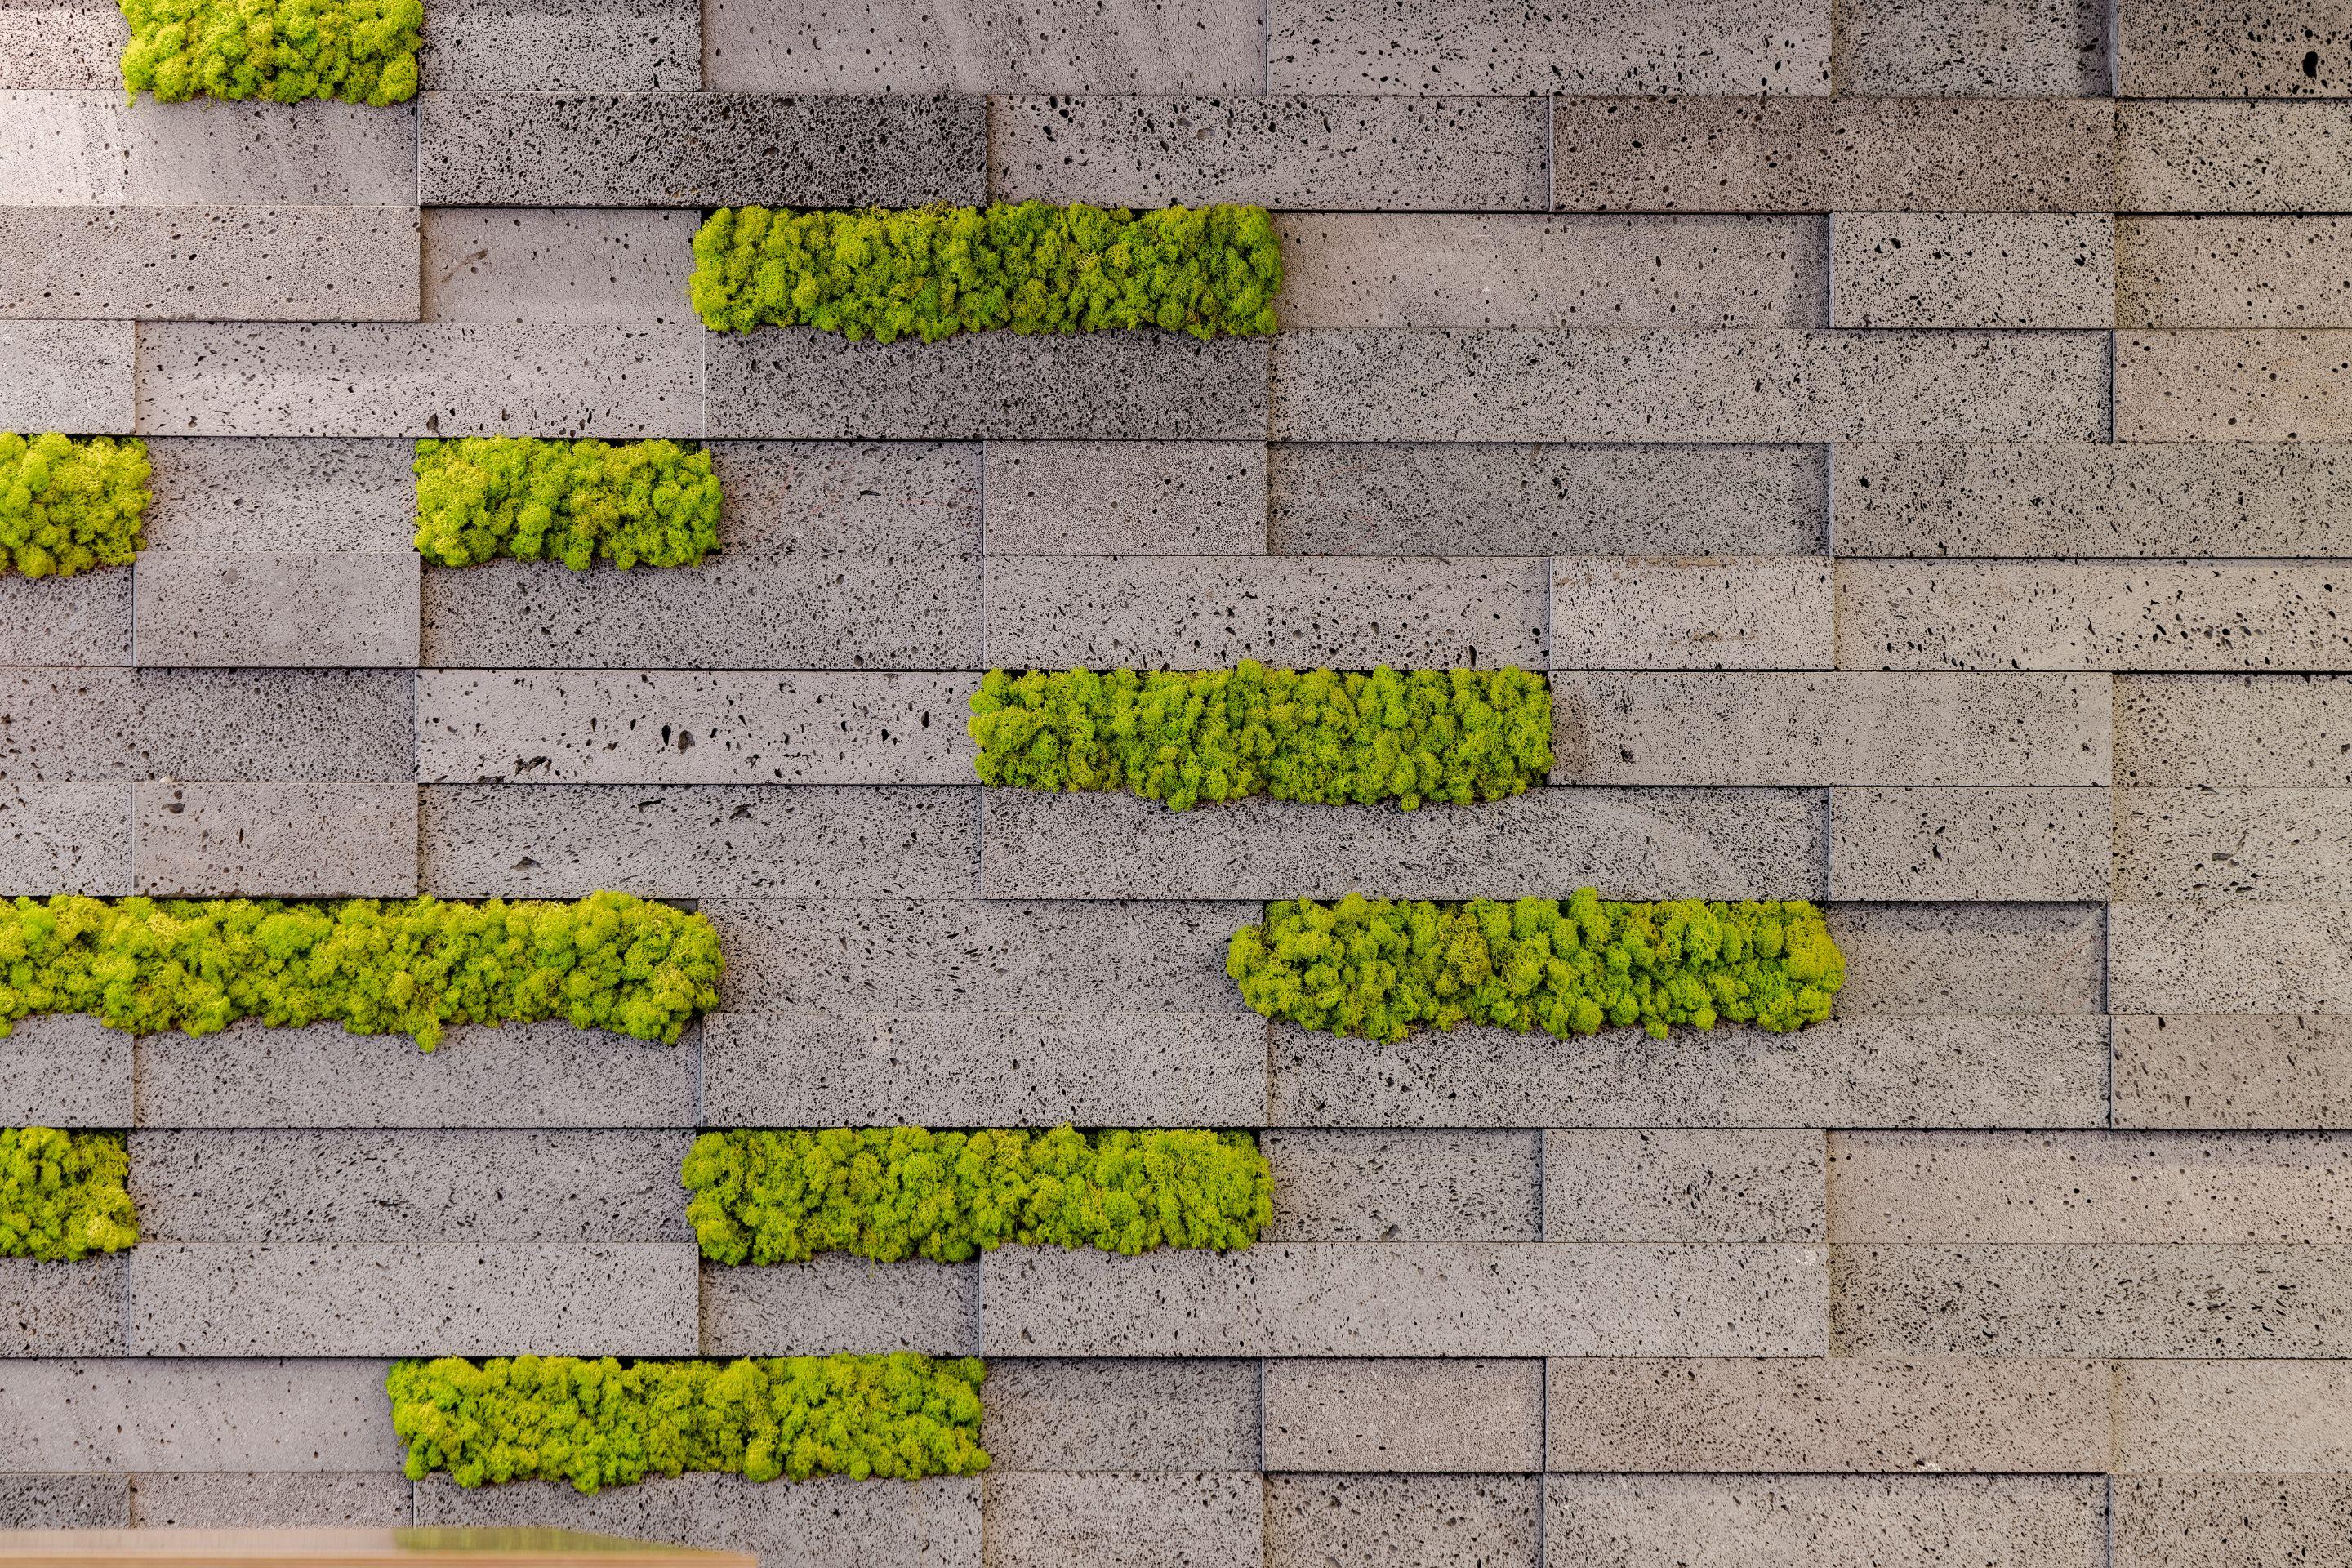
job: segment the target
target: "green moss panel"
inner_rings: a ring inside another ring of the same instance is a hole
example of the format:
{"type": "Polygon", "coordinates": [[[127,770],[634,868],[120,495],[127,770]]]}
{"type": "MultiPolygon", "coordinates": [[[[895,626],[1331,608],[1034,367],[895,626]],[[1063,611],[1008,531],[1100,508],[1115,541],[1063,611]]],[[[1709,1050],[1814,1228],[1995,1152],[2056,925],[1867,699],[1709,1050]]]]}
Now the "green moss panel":
{"type": "Polygon", "coordinates": [[[152,498],[146,487],[152,472],[144,442],[101,436],[80,439],[52,432],[30,437],[0,431],[0,571],[30,577],[69,576],[101,567],[131,563],[143,542],[143,515],[152,498]]]}
{"type": "Polygon", "coordinates": [[[467,567],[500,558],[560,561],[573,570],[585,570],[599,560],[621,568],[695,566],[718,549],[722,491],[708,452],[666,439],[623,442],[494,437],[419,440],[415,447],[417,522],[415,544],[426,560],[441,566],[467,567]]]}
{"type": "Polygon", "coordinates": [[[0,1257],[67,1262],[127,1248],[138,1240],[136,1214],[126,1184],[128,1163],[123,1138],[114,1133],[62,1131],[44,1127],[0,1128],[0,1257]]]}
{"type": "Polygon", "coordinates": [[[424,11],[422,0],[119,0],[131,34],[120,63],[128,97],[147,89],[161,102],[178,102],[203,96],[225,100],[267,100],[288,104],[318,98],[382,107],[406,101],[416,95],[424,11]]]}

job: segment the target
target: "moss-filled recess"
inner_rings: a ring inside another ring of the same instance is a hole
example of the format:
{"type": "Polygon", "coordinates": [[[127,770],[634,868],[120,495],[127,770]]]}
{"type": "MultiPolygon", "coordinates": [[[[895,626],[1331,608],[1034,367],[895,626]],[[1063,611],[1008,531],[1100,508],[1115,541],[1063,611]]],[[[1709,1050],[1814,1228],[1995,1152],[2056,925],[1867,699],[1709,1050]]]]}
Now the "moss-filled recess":
{"type": "Polygon", "coordinates": [[[1255,206],[1224,205],[1136,211],[1032,202],[974,207],[795,211],[751,206],[716,211],[696,235],[689,299],[714,331],[798,325],[885,342],[913,335],[930,342],[958,332],[993,330],[1054,333],[1155,327],[1202,338],[1271,333],[1277,326],[1273,302],[1283,280],[1279,241],[1267,213],[1255,206]]]}
{"type": "Polygon", "coordinates": [[[124,1142],[119,1134],[62,1131],[44,1127],[0,1128],[0,1257],[68,1262],[130,1247],[138,1238],[136,1214],[125,1184],[128,1169],[124,1142]]]}
{"type": "Polygon", "coordinates": [[[499,558],[560,561],[576,571],[601,560],[621,568],[691,566],[717,550],[722,495],[709,453],[664,438],[624,443],[499,437],[419,440],[415,447],[417,520],[415,545],[429,562],[461,568],[499,558]]]}
{"type": "Polygon", "coordinates": [[[703,916],[609,890],[570,902],[348,900],[341,901],[99,900],[72,895],[0,901],[0,1036],[20,1016],[81,1012],[130,1033],[209,1033],[244,1017],[279,1026],[338,1021],[354,1034],[406,1033],[429,1051],[448,1024],[500,1024],[557,1019],[652,1040],[675,1041],[688,1020],[715,1005],[722,963],[717,933],[703,916]]]}
{"type": "Polygon", "coordinates": [[[969,731],[980,746],[975,767],[982,784],[1053,791],[1129,791],[1180,809],[1254,795],[1323,804],[1469,805],[1517,794],[1549,775],[1552,704],[1546,677],[1515,668],[1342,672],[1276,669],[1247,660],[1233,670],[989,672],[970,702],[969,731]]]}
{"type": "Polygon", "coordinates": [[[1844,976],[1844,961],[1817,908],[1802,900],[1750,902],[1604,900],[1586,888],[1563,903],[1548,899],[1449,903],[1345,898],[1331,905],[1305,900],[1269,902],[1262,923],[1237,931],[1229,946],[1227,969],[1247,1004],[1263,1016],[1335,1034],[1393,1041],[1420,1027],[1449,1028],[1463,1021],[1566,1037],[1637,1024],[1660,1039],[1677,1023],[1706,1028],[1726,1020],[1783,1033],[1826,1018],[1844,976]]]}
{"type": "Polygon", "coordinates": [[[841,1251],[887,1262],[916,1257],[958,1262],[1007,1243],[1097,1248],[1132,1254],[1158,1247],[1232,1248],[1247,1247],[1271,1220],[1272,1175],[1251,1133],[1196,1131],[1077,1131],[1066,1126],[1041,1133],[1024,1131],[934,1131],[914,1127],[729,1131],[702,1134],[686,1158],[681,1179],[694,1195],[687,1209],[705,1257],[728,1264],[803,1262],[820,1251],[841,1251]]]}
{"type": "Polygon", "coordinates": [[[150,89],[160,102],[178,102],[198,97],[287,102],[324,99],[383,107],[411,100],[416,94],[424,12],[423,0],[119,0],[131,34],[121,62],[127,96],[150,89]]]}
{"type": "Polygon", "coordinates": [[[529,1479],[570,1480],[580,1491],[691,1471],[737,1472],[754,1481],[819,1475],[903,1479],[976,1473],[990,1462],[980,1444],[982,1361],[899,1353],[709,1361],[620,1361],[529,1355],[477,1362],[454,1358],[396,1362],[386,1378],[395,1433],[407,1446],[405,1473],[413,1479],[444,1469],[461,1487],[529,1479]]]}
{"type": "Polygon", "coordinates": [[[34,437],[0,432],[0,570],[30,577],[68,576],[100,567],[131,563],[143,542],[143,516],[152,498],[146,487],[152,471],[143,441],[99,436],[80,440],[53,432],[34,437]]]}

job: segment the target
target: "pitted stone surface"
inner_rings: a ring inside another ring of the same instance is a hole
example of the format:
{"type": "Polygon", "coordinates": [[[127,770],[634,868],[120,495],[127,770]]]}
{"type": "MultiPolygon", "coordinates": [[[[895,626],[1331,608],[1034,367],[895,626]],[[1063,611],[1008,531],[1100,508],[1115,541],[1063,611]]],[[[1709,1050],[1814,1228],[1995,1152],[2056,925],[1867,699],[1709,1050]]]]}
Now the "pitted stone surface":
{"type": "Polygon", "coordinates": [[[552,89],[627,91],[700,88],[701,18],[696,0],[436,0],[419,58],[421,86],[428,89],[530,91],[552,89]]]}
{"type": "Polygon", "coordinates": [[[1540,1239],[1543,1175],[1538,1131],[1325,1131],[1291,1129],[1262,1133],[1260,1146],[1275,1173],[1275,1217],[1266,1237],[1276,1240],[1412,1242],[1454,1240],[1528,1241],[1540,1239]]]}
{"type": "Polygon", "coordinates": [[[0,316],[68,319],[105,318],[270,321],[415,320],[418,313],[417,212],[400,206],[109,206],[88,208],[37,206],[0,209],[0,316]]]}
{"type": "Polygon", "coordinates": [[[109,70],[107,84],[94,91],[0,91],[0,205],[79,207],[115,205],[231,206],[293,205],[416,205],[416,111],[406,105],[389,109],[316,100],[295,104],[200,99],[181,104],[126,103],[118,70],[109,70]]]}

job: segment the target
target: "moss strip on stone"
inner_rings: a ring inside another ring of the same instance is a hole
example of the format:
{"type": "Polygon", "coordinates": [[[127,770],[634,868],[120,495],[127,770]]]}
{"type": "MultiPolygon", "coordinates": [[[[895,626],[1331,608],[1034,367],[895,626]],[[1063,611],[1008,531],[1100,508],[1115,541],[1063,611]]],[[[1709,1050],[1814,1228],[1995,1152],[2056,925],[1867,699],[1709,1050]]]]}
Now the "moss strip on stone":
{"type": "Polygon", "coordinates": [[[410,100],[416,95],[424,12],[423,0],[119,0],[131,33],[120,64],[128,98],[149,89],[160,102],[178,102],[203,96],[224,100],[264,100],[289,104],[316,98],[383,107],[410,100]]]}
{"type": "Polygon", "coordinates": [[[152,497],[146,487],[152,471],[144,441],[100,436],[80,439],[52,432],[31,437],[0,432],[0,571],[30,577],[69,576],[101,567],[132,563],[143,542],[143,517],[152,497]]]}
{"type": "Polygon", "coordinates": [[[0,1128],[0,1257],[66,1262],[128,1248],[138,1240],[136,1213],[126,1185],[128,1165],[123,1139],[116,1133],[63,1131],[44,1127],[0,1128]]]}
{"type": "Polygon", "coordinates": [[[695,566],[719,549],[721,489],[709,452],[666,439],[623,442],[497,437],[419,440],[415,446],[417,521],[415,545],[430,563],[449,567],[473,566],[499,558],[560,561],[575,571],[602,561],[621,568],[695,566]]]}

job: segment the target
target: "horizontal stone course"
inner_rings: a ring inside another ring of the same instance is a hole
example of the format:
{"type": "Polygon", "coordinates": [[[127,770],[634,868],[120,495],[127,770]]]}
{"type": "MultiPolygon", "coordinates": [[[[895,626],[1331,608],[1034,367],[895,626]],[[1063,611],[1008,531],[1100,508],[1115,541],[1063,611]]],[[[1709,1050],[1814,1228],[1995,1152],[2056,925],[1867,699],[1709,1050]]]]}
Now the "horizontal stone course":
{"type": "Polygon", "coordinates": [[[1269,1471],[1524,1473],[1543,1468],[1543,1364],[1533,1360],[1300,1360],[1269,1362],[1265,1373],[1265,1467],[1269,1471]]]}
{"type": "Polygon", "coordinates": [[[1549,662],[1554,669],[1827,668],[1833,661],[1831,561],[1824,555],[1635,559],[1559,557],[1550,561],[1549,662]]]}
{"type": "Polygon", "coordinates": [[[2352,27],[2327,7],[2284,5],[2249,5],[2241,14],[2218,14],[2194,0],[2130,0],[2117,8],[2116,79],[2118,91],[2140,98],[2338,98],[2352,92],[2345,50],[2352,42],[2352,27]]]}
{"type": "Polygon", "coordinates": [[[58,430],[76,434],[127,434],[135,428],[133,374],[136,358],[131,322],[101,321],[0,321],[0,429],[22,432],[58,430]]]}
{"type": "Polygon", "coordinates": [[[2239,1128],[2352,1128],[2352,1020],[2322,1016],[2198,1015],[2119,1016],[2114,1020],[2114,1121],[2118,1127],[2239,1128]]]}
{"type": "Polygon", "coordinates": [[[2117,213],[2324,213],[2336,204],[2335,193],[2352,164],[2352,120],[2341,103],[2232,102],[2160,99],[2120,101],[2116,105],[2115,204],[2117,213]]]}
{"type": "Polygon", "coordinates": [[[321,557],[413,555],[417,521],[412,440],[233,437],[144,437],[152,473],[148,487],[154,498],[143,518],[148,565],[163,552],[299,552],[321,557]]]}
{"type": "Polygon", "coordinates": [[[2102,1011],[2105,982],[2105,903],[1839,903],[1824,909],[1826,922],[1847,962],[1846,982],[1835,1003],[1840,1017],[1897,1016],[2089,1015],[2102,1011]]]}
{"type": "Polygon", "coordinates": [[[982,1442],[992,1458],[992,1473],[1013,1470],[1082,1472],[1111,1470],[1255,1471],[1260,1468],[1261,1363],[1250,1360],[1069,1359],[1013,1357],[992,1362],[985,1388],[982,1442]]]}
{"type": "Polygon", "coordinates": [[[992,1477],[983,1489],[984,1563],[994,1568],[1018,1563],[1041,1568],[1081,1568],[1115,1558],[1136,1568],[1250,1568],[1261,1563],[1264,1500],[1257,1477],[1218,1472],[1198,1473],[1111,1472],[1068,1474],[1016,1471],[992,1477]]]}
{"type": "Polygon", "coordinates": [[[131,1521],[128,1478],[80,1475],[0,1476],[0,1525],[11,1529],[98,1529],[124,1527],[131,1521]]]}
{"type": "Polygon", "coordinates": [[[414,785],[386,783],[272,783],[190,784],[158,782],[134,784],[134,881],[141,893],[183,896],[412,897],[417,889],[417,804],[414,785]]]}
{"type": "Polygon", "coordinates": [[[2352,312],[2324,280],[2352,261],[2352,226],[2334,217],[2273,216],[2123,218],[2116,226],[2117,279],[2116,325],[2137,330],[2352,326],[2352,312]]]}
{"type": "Polygon", "coordinates": [[[131,662],[133,572],[118,568],[83,573],[68,578],[29,579],[13,572],[0,577],[0,668],[57,666],[123,666],[131,662]]]}
{"type": "Polygon", "coordinates": [[[2097,900],[2109,893],[2116,837],[2110,791],[2097,788],[2059,787],[1865,788],[1833,788],[1830,805],[1830,890],[1839,900],[2097,900]]]}
{"type": "Polygon", "coordinates": [[[1807,1131],[1555,1129],[1543,1133],[1543,1239],[1549,1242],[1633,1242],[1712,1244],[1823,1241],[1829,1237],[1824,1222],[1824,1152],[1822,1136],[1807,1131]]]}
{"type": "Polygon", "coordinates": [[[2112,1502],[2115,1568],[2189,1568],[2192,1563],[2220,1568],[2248,1568],[2333,1552],[2352,1520],[2352,1489],[2338,1474],[2116,1478],[2112,1502]]]}
{"type": "Polygon", "coordinates": [[[2112,1005],[2118,1013],[2352,1013],[2352,903],[2232,900],[2216,903],[2117,902],[2110,906],[2109,991],[2112,1005]]]}
{"type": "Polygon", "coordinates": [[[722,547],[731,554],[977,555],[982,552],[983,448],[979,442],[929,443],[895,441],[725,441],[707,442],[724,497],[719,526],[722,547]]]}
{"type": "Polygon", "coordinates": [[[114,0],[33,0],[0,11],[0,88],[51,90],[103,89],[120,83],[119,59],[130,34],[114,0]]]}
{"type": "Polygon", "coordinates": [[[2313,901],[2352,900],[2352,794],[2337,789],[2287,789],[2217,785],[2200,787],[2134,787],[2116,794],[2115,897],[2138,901],[2234,898],[2313,901]]]}
{"type": "Polygon", "coordinates": [[[174,667],[413,668],[419,658],[419,560],[415,552],[363,553],[278,549],[223,551],[170,547],[142,552],[134,575],[134,658],[140,665],[174,667]]]}
{"type": "Polygon", "coordinates": [[[421,85],[426,89],[520,91],[568,89],[625,91],[700,88],[701,16],[693,0],[436,0],[419,59],[421,85]]]}
{"type": "Polygon", "coordinates": [[[733,1268],[710,1262],[702,1266],[699,1342],[703,1354],[728,1357],[908,1351],[939,1355],[969,1355],[979,1349],[981,1313],[979,1266],[907,1259],[887,1264],[839,1254],[824,1254],[804,1263],[733,1268]]]}
{"type": "Polygon", "coordinates": [[[125,1348],[124,1258],[116,1256],[86,1258],[71,1263],[21,1258],[0,1258],[0,1358],[102,1356],[120,1354],[125,1348]]]}
{"type": "Polygon", "coordinates": [[[2111,90],[2108,60],[2108,8],[2092,0],[2062,0],[2034,6],[1917,5],[1909,0],[1853,0],[1838,10],[1837,90],[1843,93],[1994,98],[2105,96],[2111,90]]]}
{"type": "Polygon", "coordinates": [[[151,1529],[404,1528],[412,1520],[411,1489],[404,1474],[386,1473],[274,1475],[270,1474],[183,1473],[142,1474],[131,1479],[131,1517],[134,1527],[151,1529]]]}
{"type": "Polygon", "coordinates": [[[1534,1568],[1540,1556],[1540,1495],[1534,1476],[1300,1474],[1268,1477],[1265,1489],[1265,1563],[1277,1568],[1339,1561],[1393,1568],[1436,1561],[1471,1562],[1500,1568],[1534,1568]]]}
{"type": "Polygon", "coordinates": [[[241,207],[283,205],[417,205],[416,115],[411,108],[319,101],[292,104],[200,99],[183,104],[127,103],[120,83],[118,46],[109,51],[105,80],[88,90],[0,91],[0,205],[74,207],[134,205],[241,207]]]}
{"type": "Polygon", "coordinates": [[[161,778],[234,781],[342,780],[404,782],[412,778],[413,677],[406,672],[376,670],[229,670],[0,668],[0,707],[10,721],[0,731],[0,763],[14,779],[57,782],[161,778]]]}
{"type": "Polygon", "coordinates": [[[2352,1455],[2328,1413],[2341,1406],[2352,1372],[2340,1363],[2290,1360],[2250,1361],[2132,1361],[2116,1365],[2115,1470],[2121,1474],[2190,1475],[2213,1472],[2271,1473],[2343,1470],[2352,1455]]]}
{"type": "MultiPolygon", "coordinates": [[[[1536,1241],[1544,1238],[1543,1133],[1532,1131],[1375,1131],[1290,1129],[1264,1131],[1257,1141],[1274,1173],[1274,1221],[1265,1234],[1268,1240],[1313,1242],[1536,1241]]],[[[1669,1239],[1662,1237],[1596,1236],[1576,1239],[1669,1239]]]]}
{"type": "Polygon", "coordinates": [[[0,1382],[0,1469],[29,1471],[224,1473],[266,1471],[291,1473],[395,1471],[403,1448],[393,1429],[381,1363],[356,1360],[130,1359],[14,1361],[0,1382]]]}
{"type": "Polygon", "coordinates": [[[76,891],[97,895],[119,895],[134,890],[132,798],[130,788],[121,784],[0,784],[0,891],[21,894],[76,891]]]}
{"type": "Polygon", "coordinates": [[[636,326],[692,321],[687,285],[695,267],[691,243],[700,219],[697,212],[638,208],[615,210],[559,206],[547,207],[436,207],[421,213],[423,263],[422,320],[513,323],[526,321],[636,326]]]}
{"type": "Polygon", "coordinates": [[[2116,334],[2114,366],[2115,435],[2118,440],[2293,442],[2352,438],[2352,406],[2343,400],[2340,389],[2347,353],[2352,350],[2352,331],[2270,330],[2254,331],[2128,331],[2116,334]]]}
{"type": "Polygon", "coordinates": [[[2352,785],[2352,763],[2347,763],[2341,737],[2352,727],[2352,681],[2337,676],[2238,675],[2159,675],[2121,678],[2115,684],[2115,756],[2116,783],[2135,786],[2227,786],[2324,789],[2352,785]]]}
{"type": "Polygon", "coordinates": [[[96,1019],[79,1015],[40,1015],[15,1020],[10,1033],[0,1042],[0,1126],[43,1125],[68,1129],[121,1129],[133,1121],[134,1045],[130,1036],[105,1028],[96,1019]]]}
{"type": "Polygon", "coordinates": [[[984,448],[987,548],[991,555],[1255,555],[1266,552],[1266,449],[1263,441],[1202,442],[991,441],[984,448]]]}
{"type": "Polygon", "coordinates": [[[275,321],[415,320],[418,313],[417,213],[412,206],[241,206],[0,207],[0,316],[88,320],[100,318],[275,321]]]}
{"type": "Polygon", "coordinates": [[[1840,328],[2104,328],[2116,324],[2118,239],[2113,219],[2095,214],[1839,213],[1831,221],[1830,325],[1840,328]]]}

